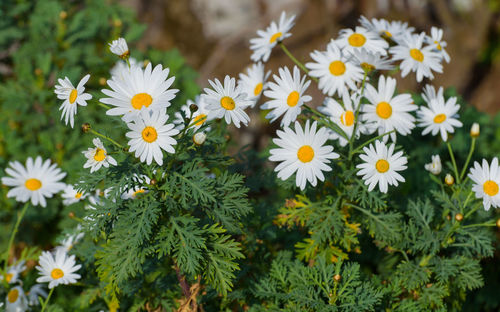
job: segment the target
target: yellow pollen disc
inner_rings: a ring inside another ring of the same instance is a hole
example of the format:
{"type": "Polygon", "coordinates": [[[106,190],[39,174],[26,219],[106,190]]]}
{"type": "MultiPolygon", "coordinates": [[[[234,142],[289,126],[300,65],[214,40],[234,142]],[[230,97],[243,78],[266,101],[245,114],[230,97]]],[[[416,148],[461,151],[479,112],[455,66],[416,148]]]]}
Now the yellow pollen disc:
{"type": "Polygon", "coordinates": [[[438,50],[442,50],[442,48],[438,41],[434,41],[434,44],[438,45],[436,47],[438,50]]]}
{"type": "Polygon", "coordinates": [[[369,72],[376,69],[376,67],[374,65],[364,62],[360,64],[361,68],[364,70],[369,72]]]}
{"type": "Polygon", "coordinates": [[[387,102],[383,101],[379,103],[378,104],[376,108],[376,112],[379,117],[384,119],[388,119],[392,114],[392,108],[390,104],[387,102]]]}
{"type": "Polygon", "coordinates": [[[59,279],[63,277],[64,275],[64,273],[61,269],[57,268],[56,268],[51,271],[51,277],[54,279],[59,279]]]}
{"type": "Polygon", "coordinates": [[[296,106],[298,102],[300,97],[298,92],[297,91],[293,91],[288,95],[287,100],[287,105],[291,107],[292,107],[296,106]]]}
{"type": "Polygon", "coordinates": [[[342,124],[346,126],[352,126],[354,122],[354,113],[351,111],[346,111],[344,114],[343,112],[340,119],[342,124]]]}
{"type": "Polygon", "coordinates": [[[6,277],[6,280],[9,284],[11,280],[12,280],[13,276],[13,274],[11,273],[7,273],[5,279],[6,277]]]}
{"type": "Polygon", "coordinates": [[[415,60],[419,62],[423,62],[424,58],[424,56],[422,52],[420,50],[416,49],[411,49],[410,52],[410,56],[415,60]]]}
{"type": "Polygon", "coordinates": [[[376,163],[375,167],[378,172],[383,173],[387,172],[389,169],[389,163],[384,159],[379,159],[376,163]]]}
{"type": "Polygon", "coordinates": [[[148,107],[152,102],[152,97],[147,93],[139,93],[135,95],[134,95],[131,100],[131,104],[134,109],[140,110],[143,106],[148,107]]]}
{"type": "Polygon", "coordinates": [[[25,185],[26,188],[31,191],[35,191],[41,188],[42,186],[42,184],[40,180],[33,178],[26,180],[25,185]]]}
{"type": "Polygon", "coordinates": [[[263,82],[262,84],[261,82],[257,84],[254,89],[254,96],[255,96],[259,95],[262,91],[263,87],[263,82]]]}
{"type": "Polygon", "coordinates": [[[104,160],[106,156],[106,155],[105,151],[99,148],[97,148],[94,156],[94,160],[98,161],[99,162],[104,160]]]}
{"type": "Polygon", "coordinates": [[[81,198],[83,194],[78,192],[79,193],[76,193],[75,197],[76,199],[80,199],[81,198]]]}
{"type": "Polygon", "coordinates": [[[434,117],[434,123],[438,123],[439,124],[445,121],[447,117],[446,116],[445,114],[439,114],[434,117]]]}
{"type": "Polygon", "coordinates": [[[70,94],[69,99],[70,104],[73,104],[76,100],[78,94],[76,89],[73,89],[70,94]]]}
{"type": "Polygon", "coordinates": [[[346,68],[345,64],[341,61],[339,61],[337,60],[330,63],[329,68],[330,73],[335,76],[339,76],[344,74],[346,70],[346,68]]]}
{"type": "Polygon", "coordinates": [[[353,33],[353,34],[349,36],[348,41],[350,45],[356,47],[360,47],[364,45],[366,41],[366,39],[364,35],[357,33],[353,33]]]}
{"type": "Polygon", "coordinates": [[[132,198],[133,197],[135,198],[138,194],[145,193],[145,190],[141,189],[140,189],[136,191],[132,194],[132,198]]]}
{"type": "Polygon", "coordinates": [[[195,123],[195,127],[196,126],[200,127],[199,126],[203,125],[203,124],[207,119],[206,120],[207,115],[206,114],[202,114],[198,115],[198,116],[194,118],[193,122],[195,123]]]}
{"type": "Polygon", "coordinates": [[[227,110],[232,110],[235,108],[235,104],[234,100],[231,97],[227,96],[223,96],[225,97],[221,98],[220,103],[223,108],[227,110]]]}
{"type": "Polygon", "coordinates": [[[273,35],[271,37],[269,41],[270,44],[271,42],[271,44],[275,42],[276,42],[277,39],[282,36],[282,32],[278,32],[273,35]]]}
{"type": "Polygon", "coordinates": [[[307,145],[303,145],[305,146],[300,147],[297,153],[297,156],[300,161],[304,163],[311,162],[314,157],[314,151],[311,146],[307,145]]]}
{"type": "Polygon", "coordinates": [[[19,292],[18,289],[14,289],[10,290],[7,296],[7,300],[11,303],[12,303],[16,302],[19,296],[19,292]]]}
{"type": "Polygon", "coordinates": [[[486,194],[490,196],[494,196],[498,194],[499,190],[499,185],[495,182],[491,180],[487,180],[483,185],[483,190],[485,193],[486,194]]]}
{"type": "Polygon", "coordinates": [[[148,126],[144,128],[142,132],[142,136],[144,140],[145,141],[149,143],[156,141],[158,134],[157,136],[157,131],[152,127],[148,126]]]}
{"type": "Polygon", "coordinates": [[[383,33],[388,37],[392,37],[393,36],[392,33],[391,33],[388,31],[384,31],[383,33]]]}

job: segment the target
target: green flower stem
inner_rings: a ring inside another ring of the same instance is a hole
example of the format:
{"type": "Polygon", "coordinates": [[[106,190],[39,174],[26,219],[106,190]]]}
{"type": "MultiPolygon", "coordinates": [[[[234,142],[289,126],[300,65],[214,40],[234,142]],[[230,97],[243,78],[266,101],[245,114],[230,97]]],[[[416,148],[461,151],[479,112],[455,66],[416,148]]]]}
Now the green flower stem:
{"type": "Polygon", "coordinates": [[[452,148],[449,142],[447,142],[447,146],[449,151],[450,157],[452,161],[454,171],[455,175],[455,177],[457,184],[460,184],[460,179],[461,181],[459,174],[458,176],[458,171],[454,155],[452,149],[452,148]]]}
{"type": "MultiPolygon", "coordinates": [[[[482,202],[477,203],[466,215],[465,213],[464,219],[466,219],[476,211],[482,206],[482,202]]],[[[471,191],[469,195],[472,194],[472,191],[471,191]]],[[[465,204],[464,207],[465,209],[465,204]]],[[[467,200],[466,201],[467,203],[467,200]]]]}
{"type": "Polygon", "coordinates": [[[473,136],[470,149],[467,159],[460,175],[460,179],[463,179],[465,173],[471,158],[475,148],[476,137],[475,139],[473,136]]]}
{"type": "Polygon", "coordinates": [[[45,309],[48,303],[55,288],[54,286],[50,291],[46,300],[45,301],[42,306],[41,312],[43,312],[45,309]]]}
{"type": "Polygon", "coordinates": [[[90,131],[91,133],[101,137],[107,140],[115,145],[121,149],[123,149],[123,146],[118,143],[114,140],[109,137],[98,132],[93,129],[90,129],[90,131]]]}
{"type": "Polygon", "coordinates": [[[366,85],[367,72],[365,71],[363,78],[362,83],[359,102],[355,113],[355,121],[351,138],[349,138],[349,153],[348,160],[352,160],[353,150],[353,146],[354,140],[356,136],[356,132],[358,127],[359,121],[359,114],[361,105],[361,101],[364,94],[365,85],[366,85]]]}
{"type": "Polygon", "coordinates": [[[392,130],[388,132],[373,138],[365,142],[359,146],[355,148],[352,152],[353,155],[359,152],[363,149],[362,148],[366,146],[374,141],[375,141],[381,138],[394,132],[396,131],[394,130],[392,130]]]}
{"type": "Polygon", "coordinates": [[[18,216],[16,223],[10,237],[8,245],[6,252],[4,264],[4,273],[6,273],[8,264],[9,254],[11,248],[14,241],[15,236],[17,233],[20,224],[26,212],[29,205],[29,201],[27,202],[26,202],[19,215],[18,216]]]}
{"type": "Polygon", "coordinates": [[[484,226],[487,227],[491,227],[496,226],[496,222],[491,223],[485,222],[487,223],[473,224],[463,226],[463,228],[482,227],[484,226]]]}
{"type": "Polygon", "coordinates": [[[105,104],[98,101],[97,104],[102,107],[106,109],[110,109],[111,107],[105,104]]]}
{"type": "Polygon", "coordinates": [[[311,77],[309,74],[309,70],[299,61],[295,58],[282,42],[280,42],[279,45],[286,55],[300,68],[309,76],[309,78],[318,83],[319,80],[315,77],[311,77]]]}

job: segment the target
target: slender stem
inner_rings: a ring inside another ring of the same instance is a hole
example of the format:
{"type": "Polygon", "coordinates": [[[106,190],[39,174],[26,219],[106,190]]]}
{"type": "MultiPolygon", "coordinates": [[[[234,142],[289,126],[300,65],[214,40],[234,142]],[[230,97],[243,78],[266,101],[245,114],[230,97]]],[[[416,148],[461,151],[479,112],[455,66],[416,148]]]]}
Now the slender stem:
{"type": "Polygon", "coordinates": [[[457,184],[460,184],[460,176],[458,175],[458,171],[454,155],[452,149],[451,145],[448,141],[447,144],[447,145],[452,162],[454,171],[457,184]]]}
{"type": "Polygon", "coordinates": [[[47,298],[44,303],[42,307],[41,312],[43,312],[45,309],[48,303],[55,288],[54,286],[50,291],[47,298]]]}
{"type": "Polygon", "coordinates": [[[106,109],[110,109],[111,107],[103,103],[99,102],[97,102],[98,105],[106,109]]]}
{"type": "Polygon", "coordinates": [[[470,198],[473,193],[473,191],[471,190],[468,195],[465,201],[463,206],[462,211],[465,209],[470,198]]]}
{"type": "Polygon", "coordinates": [[[361,90],[358,105],[356,108],[355,117],[355,121],[351,138],[349,138],[349,154],[348,159],[350,160],[352,159],[354,138],[356,137],[356,132],[358,127],[359,121],[359,114],[361,105],[361,101],[364,94],[365,84],[366,84],[367,72],[365,71],[362,82],[361,90]]]}
{"type": "Polygon", "coordinates": [[[10,250],[14,241],[15,236],[17,233],[20,224],[26,212],[29,205],[29,201],[27,202],[26,202],[19,215],[18,216],[16,223],[10,237],[5,257],[4,266],[4,272],[6,272],[8,263],[9,255],[10,250]]]}
{"type": "MultiPolygon", "coordinates": [[[[472,214],[480,208],[482,204],[482,202],[477,203],[466,215],[465,213],[464,219],[466,219],[472,214]]],[[[471,193],[472,195],[472,190],[471,193]]]]}
{"type": "Polygon", "coordinates": [[[463,228],[467,228],[478,227],[486,226],[491,227],[496,226],[496,222],[492,222],[494,223],[488,223],[472,224],[463,226],[463,228]]]}
{"type": "Polygon", "coordinates": [[[463,179],[463,177],[465,173],[468,166],[470,160],[474,151],[476,138],[473,137],[472,140],[470,150],[467,159],[460,175],[460,179],[463,179]]]}
{"type": "Polygon", "coordinates": [[[105,139],[109,141],[121,149],[123,149],[123,146],[118,143],[114,140],[109,137],[102,134],[98,132],[93,129],[90,129],[90,132],[105,139]]]}
{"type": "Polygon", "coordinates": [[[127,64],[130,70],[131,67],[131,63],[130,65],[129,57],[128,58],[127,56],[126,61],[127,64]]]}
{"type": "Polygon", "coordinates": [[[314,80],[317,84],[319,80],[315,77],[311,77],[309,74],[309,72],[306,67],[291,54],[291,53],[281,41],[279,44],[279,45],[286,55],[300,68],[313,80],[314,80]]]}
{"type": "Polygon", "coordinates": [[[369,144],[373,142],[374,141],[379,139],[396,131],[395,129],[388,132],[378,136],[370,139],[354,149],[352,152],[352,154],[354,154],[356,153],[364,147],[369,144]]]}

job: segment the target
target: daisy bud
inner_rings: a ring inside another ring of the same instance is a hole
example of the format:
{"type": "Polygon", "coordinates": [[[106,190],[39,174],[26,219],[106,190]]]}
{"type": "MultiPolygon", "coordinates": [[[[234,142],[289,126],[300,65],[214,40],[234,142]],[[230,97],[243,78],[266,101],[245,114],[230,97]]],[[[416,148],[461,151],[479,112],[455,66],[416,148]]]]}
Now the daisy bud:
{"type": "Polygon", "coordinates": [[[100,77],[99,80],[99,84],[103,86],[105,86],[107,82],[107,79],[104,77],[100,77]]]}
{"type": "Polygon", "coordinates": [[[150,184],[151,185],[153,186],[157,184],[157,180],[155,179],[151,179],[150,184]]]}
{"type": "Polygon", "coordinates": [[[206,134],[202,132],[198,132],[200,133],[196,133],[193,137],[193,142],[197,145],[201,145],[205,142],[206,138],[206,134]]]}
{"type": "Polygon", "coordinates": [[[335,282],[340,282],[341,278],[341,275],[339,274],[335,274],[333,278],[335,282]]]}
{"type": "Polygon", "coordinates": [[[460,213],[459,213],[455,215],[455,220],[459,222],[461,222],[463,219],[463,215],[460,213]]]}
{"type": "Polygon", "coordinates": [[[117,40],[113,40],[109,45],[110,47],[110,51],[114,54],[119,56],[120,58],[125,60],[129,58],[130,54],[127,43],[124,38],[118,38],[117,40]]]}
{"type": "Polygon", "coordinates": [[[477,138],[479,136],[480,132],[480,127],[478,123],[473,123],[472,128],[471,126],[470,134],[472,138],[477,138]]]}
{"type": "Polygon", "coordinates": [[[89,130],[90,132],[91,126],[89,123],[85,123],[83,124],[82,125],[82,131],[85,133],[87,133],[89,130]]]}
{"type": "Polygon", "coordinates": [[[75,217],[75,213],[71,211],[71,212],[68,213],[68,217],[72,219],[73,218],[75,217]]]}
{"type": "Polygon", "coordinates": [[[497,219],[496,224],[497,227],[500,228],[500,219],[497,219]]]}
{"type": "Polygon", "coordinates": [[[189,109],[191,112],[192,113],[196,112],[198,110],[198,106],[195,104],[191,104],[189,107],[189,109]]]}
{"type": "Polygon", "coordinates": [[[447,175],[446,173],[445,179],[445,183],[449,186],[453,185],[454,183],[454,179],[452,175],[448,173],[447,175]]]}
{"type": "Polygon", "coordinates": [[[59,15],[60,19],[64,20],[65,19],[66,19],[68,14],[67,13],[67,12],[63,10],[64,11],[61,11],[59,15]]]}
{"type": "Polygon", "coordinates": [[[440,174],[442,170],[442,166],[441,162],[440,157],[439,155],[433,155],[432,158],[432,162],[428,164],[425,164],[424,168],[428,171],[435,175],[439,175],[440,174]]]}

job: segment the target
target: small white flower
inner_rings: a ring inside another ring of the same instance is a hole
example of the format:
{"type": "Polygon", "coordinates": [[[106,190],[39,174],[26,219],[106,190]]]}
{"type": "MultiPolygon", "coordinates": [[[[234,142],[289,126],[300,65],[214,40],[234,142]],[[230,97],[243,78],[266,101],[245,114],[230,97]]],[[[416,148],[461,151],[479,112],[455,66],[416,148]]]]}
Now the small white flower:
{"type": "Polygon", "coordinates": [[[281,14],[280,19],[278,24],[273,21],[271,22],[270,26],[267,27],[265,31],[259,30],[256,32],[259,37],[250,39],[250,47],[253,52],[250,58],[255,62],[261,60],[266,63],[269,58],[272,50],[276,45],[278,43],[291,36],[290,29],[294,26],[295,14],[288,18],[286,17],[286,13],[283,11],[281,14]]]}
{"type": "Polygon", "coordinates": [[[393,21],[389,22],[384,19],[378,19],[372,18],[370,22],[366,17],[362,16],[361,15],[360,20],[361,25],[367,29],[378,34],[383,37],[398,42],[403,38],[410,34],[414,31],[414,27],[408,27],[408,23],[399,21],[393,21]]]}
{"type": "Polygon", "coordinates": [[[131,131],[126,133],[126,136],[130,139],[128,143],[130,152],[135,152],[135,157],[139,157],[141,162],[145,162],[149,165],[151,165],[153,158],[157,164],[161,166],[163,163],[163,156],[162,149],[170,153],[175,153],[173,146],[177,144],[177,141],[172,137],[179,133],[179,130],[174,129],[174,124],[167,124],[169,116],[161,111],[157,110],[150,113],[146,111],[135,118],[133,122],[126,124],[131,131]]]}
{"type": "Polygon", "coordinates": [[[30,289],[28,293],[28,304],[31,306],[35,306],[40,304],[39,301],[38,297],[46,298],[48,295],[46,291],[44,289],[44,285],[42,284],[34,284],[30,289]]]}
{"type": "Polygon", "coordinates": [[[443,30],[436,27],[432,27],[431,30],[431,36],[426,38],[427,43],[434,47],[435,51],[448,63],[450,62],[450,57],[448,53],[447,53],[445,49],[447,45],[447,43],[446,42],[442,40],[443,34],[443,30]]]}
{"type": "Polygon", "coordinates": [[[343,29],[340,31],[340,35],[336,42],[343,51],[345,53],[350,54],[355,51],[359,51],[363,49],[371,53],[378,53],[382,55],[387,55],[387,50],[386,50],[389,46],[387,42],[381,38],[377,33],[369,31],[362,27],[357,26],[355,30],[349,29],[343,29]]]}
{"type": "Polygon", "coordinates": [[[129,49],[127,43],[125,39],[120,37],[116,40],[114,40],[110,43],[108,43],[110,47],[110,51],[114,54],[118,55],[120,58],[124,59],[128,58],[130,54],[129,49]]]}
{"type": "Polygon", "coordinates": [[[77,113],[77,105],[87,106],[87,101],[93,97],[88,93],[84,93],[85,89],[84,84],[89,80],[90,76],[89,74],[85,75],[78,84],[76,88],[75,88],[67,76],[65,79],[58,79],[59,85],[55,85],[55,93],[58,99],[64,100],[63,104],[60,106],[59,110],[62,110],[61,119],[65,118],[65,123],[67,126],[69,121],[71,128],[75,127],[74,126],[74,117],[77,113]]]}
{"type": "Polygon", "coordinates": [[[111,77],[116,76],[121,79],[124,79],[123,72],[130,72],[131,68],[138,67],[142,68],[143,66],[143,62],[139,62],[134,58],[130,57],[129,60],[130,68],[129,66],[126,62],[122,60],[118,60],[115,64],[110,70],[110,75],[113,76],[111,77]]]}
{"type": "Polygon", "coordinates": [[[439,175],[441,173],[442,169],[442,165],[441,160],[439,155],[432,155],[432,162],[428,164],[425,164],[425,169],[435,175],[439,175]]]}
{"type": "Polygon", "coordinates": [[[423,127],[422,136],[430,133],[435,136],[439,132],[444,142],[448,140],[448,133],[454,133],[454,127],[462,127],[462,123],[458,120],[458,112],[460,108],[456,97],[451,97],[445,102],[442,92],[438,92],[439,96],[432,98],[428,103],[428,107],[421,106],[417,112],[419,127],[423,127]]]}
{"type": "Polygon", "coordinates": [[[37,205],[46,206],[46,198],[50,198],[55,194],[67,187],[63,182],[59,182],[67,175],[58,168],[56,164],[51,164],[50,159],[43,162],[41,157],[37,156],[34,162],[30,156],[27,160],[25,168],[19,161],[9,162],[9,168],[5,169],[6,173],[11,176],[2,177],[2,183],[8,186],[14,186],[7,194],[7,197],[13,197],[20,202],[27,202],[29,199],[33,205],[37,205]]]}
{"type": "Polygon", "coordinates": [[[60,249],[64,251],[65,252],[69,252],[74,246],[77,243],[84,237],[84,233],[80,232],[77,232],[73,234],[67,234],[65,238],[61,241],[60,245],[55,248],[56,254],[59,249],[60,249]]]}
{"type": "Polygon", "coordinates": [[[28,310],[28,304],[26,296],[21,286],[16,286],[9,290],[6,297],[6,312],[23,312],[28,310]]]}
{"type": "Polygon", "coordinates": [[[352,55],[349,60],[353,62],[356,65],[362,68],[365,72],[370,72],[374,70],[391,70],[395,67],[392,64],[392,60],[386,56],[382,56],[378,53],[372,54],[363,49],[359,51],[354,51],[352,55]]]}
{"type": "MultiPolygon", "coordinates": [[[[121,195],[122,200],[123,199],[134,199],[141,194],[148,193],[147,188],[144,187],[140,185],[149,184],[150,184],[151,180],[150,178],[145,175],[137,176],[139,175],[134,174],[134,176],[133,180],[137,183],[135,186],[129,189],[121,195]]],[[[131,186],[127,187],[128,188],[131,186]]]]}
{"type": "Polygon", "coordinates": [[[307,102],[311,101],[312,97],[304,94],[311,82],[306,80],[305,74],[301,79],[299,69],[295,65],[293,72],[293,78],[287,66],[279,69],[279,78],[277,75],[273,75],[275,82],[269,82],[270,90],[265,90],[264,95],[270,99],[261,106],[261,109],[272,109],[266,116],[267,119],[271,119],[271,123],[277,120],[280,116],[285,115],[281,121],[281,126],[288,126],[291,122],[295,121],[298,115],[300,114],[302,105],[307,102]]]}
{"type": "Polygon", "coordinates": [[[193,136],[193,142],[197,145],[201,145],[205,142],[206,138],[207,137],[205,133],[201,132],[197,133],[193,136]]]}
{"type": "MultiPolygon", "coordinates": [[[[9,267],[5,275],[5,279],[9,284],[13,284],[19,281],[19,276],[26,268],[24,259],[18,263],[9,267]]],[[[4,280],[4,276],[0,276],[0,280],[4,280]]]]}
{"type": "Polygon", "coordinates": [[[88,148],[88,150],[82,152],[87,159],[86,163],[84,164],[83,168],[91,168],[90,171],[92,173],[98,170],[103,166],[107,168],[111,165],[116,166],[117,164],[116,160],[111,156],[108,155],[106,150],[103,144],[99,138],[94,138],[93,140],[94,148],[88,148]]]}
{"type": "Polygon", "coordinates": [[[219,118],[224,117],[227,124],[233,122],[236,127],[239,128],[241,123],[247,125],[250,120],[249,116],[245,113],[244,109],[253,104],[252,101],[248,99],[247,94],[242,92],[239,86],[236,88],[236,79],[226,75],[224,80],[224,84],[223,86],[217,78],[213,81],[209,80],[210,84],[214,90],[207,88],[204,89],[205,94],[204,99],[207,104],[207,109],[209,110],[208,119],[219,118]]]}
{"type": "MultiPolygon", "coordinates": [[[[184,116],[179,112],[175,112],[174,116],[175,118],[173,122],[176,126],[175,129],[182,130],[185,126],[185,122],[184,117],[189,119],[188,125],[190,125],[197,131],[205,122],[209,121],[208,117],[209,111],[206,103],[203,96],[199,95],[195,97],[195,101],[187,100],[185,105],[181,106],[180,111],[184,112],[184,116]],[[194,112],[191,112],[191,105],[196,105],[198,109],[194,112]]],[[[209,131],[210,127],[207,127],[205,131],[209,131]]]]}
{"type": "Polygon", "coordinates": [[[367,147],[362,148],[365,154],[361,154],[360,157],[364,162],[355,167],[361,170],[357,171],[357,175],[363,176],[364,183],[369,186],[367,190],[372,191],[378,183],[381,193],[386,193],[388,190],[388,185],[398,186],[398,181],[403,182],[406,180],[397,172],[407,169],[407,158],[403,156],[403,152],[401,151],[394,153],[395,144],[391,144],[388,148],[382,141],[376,140],[375,145],[371,144],[367,147]]]}
{"type": "Polygon", "coordinates": [[[480,125],[477,123],[473,123],[473,125],[471,127],[470,133],[471,137],[476,138],[480,135],[480,125]]]}
{"type": "Polygon", "coordinates": [[[238,85],[241,86],[241,91],[247,94],[248,98],[252,101],[251,107],[253,108],[260,98],[262,93],[267,87],[266,81],[270,75],[271,71],[264,72],[264,66],[260,61],[247,69],[247,75],[240,73],[239,78],[238,85]]]}
{"type": "Polygon", "coordinates": [[[60,249],[55,252],[55,258],[50,251],[43,251],[39,259],[39,264],[36,268],[41,276],[36,279],[37,283],[42,283],[49,282],[48,288],[51,289],[61,284],[66,284],[64,285],[75,283],[81,277],[79,274],[73,273],[81,268],[81,265],[76,265],[75,259],[75,255],[68,256],[64,250],[60,249]]]}
{"type": "Polygon", "coordinates": [[[88,195],[77,191],[73,186],[68,184],[65,189],[62,195],[63,200],[63,204],[67,206],[78,202],[84,199],[84,198],[88,195]]]}
{"type": "Polygon", "coordinates": [[[280,147],[270,150],[270,160],[281,162],[275,169],[278,173],[278,178],[285,180],[296,172],[296,185],[303,190],[308,180],[312,186],[316,186],[317,180],[324,181],[323,171],[332,171],[331,167],[327,165],[331,159],[337,159],[339,155],[333,152],[333,147],[328,145],[324,145],[328,138],[327,128],[321,128],[316,132],[317,122],[314,122],[311,127],[307,120],[304,131],[298,122],[295,122],[295,132],[288,127],[284,127],[284,131],[278,130],[277,132],[278,138],[273,139],[273,142],[280,147]]]}
{"type": "Polygon", "coordinates": [[[436,91],[434,87],[432,85],[426,84],[426,85],[422,94],[422,97],[427,104],[428,104],[433,100],[435,100],[439,98],[444,98],[443,87],[440,87],[436,93],[436,91]]]}
{"type": "Polygon", "coordinates": [[[485,210],[489,210],[491,206],[498,209],[500,206],[500,193],[499,189],[500,181],[500,169],[498,159],[496,156],[489,165],[485,158],[482,161],[482,166],[476,161],[473,168],[471,168],[468,176],[474,183],[471,190],[475,192],[476,198],[483,199],[483,203],[485,210]]]}

